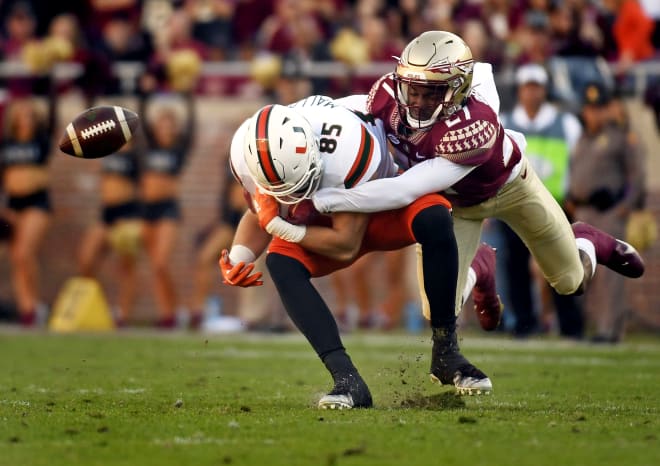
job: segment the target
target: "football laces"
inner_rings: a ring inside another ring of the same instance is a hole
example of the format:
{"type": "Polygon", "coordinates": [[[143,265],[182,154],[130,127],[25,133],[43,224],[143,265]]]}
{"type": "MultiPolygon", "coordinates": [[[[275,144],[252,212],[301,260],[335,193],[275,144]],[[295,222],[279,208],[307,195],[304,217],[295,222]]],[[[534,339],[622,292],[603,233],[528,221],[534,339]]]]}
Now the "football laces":
{"type": "Polygon", "coordinates": [[[97,135],[110,131],[115,128],[116,124],[114,120],[106,120],[96,124],[80,132],[83,139],[88,139],[97,135]]]}

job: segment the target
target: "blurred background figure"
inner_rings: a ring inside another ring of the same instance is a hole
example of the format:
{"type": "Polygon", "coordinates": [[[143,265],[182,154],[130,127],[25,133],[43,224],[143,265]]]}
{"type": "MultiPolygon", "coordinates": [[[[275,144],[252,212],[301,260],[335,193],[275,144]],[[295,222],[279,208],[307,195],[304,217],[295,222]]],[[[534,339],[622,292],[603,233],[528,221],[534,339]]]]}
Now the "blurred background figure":
{"type": "Polygon", "coordinates": [[[230,53],[232,46],[232,18],[235,12],[236,2],[232,0],[185,0],[184,7],[193,21],[192,30],[192,37],[208,46],[208,52],[210,60],[222,60],[227,58],[230,53]]]}
{"type": "Polygon", "coordinates": [[[194,284],[190,309],[190,327],[196,330],[200,328],[203,322],[211,289],[219,282],[221,277],[218,272],[218,261],[222,250],[230,246],[237,226],[247,206],[243,194],[243,188],[234,178],[229,170],[226,171],[220,202],[217,219],[197,234],[195,242],[195,271],[194,284]]]}
{"type": "Polygon", "coordinates": [[[604,12],[603,18],[606,32],[611,35],[615,48],[609,57],[614,67],[614,73],[618,80],[620,86],[630,87],[633,83],[626,75],[633,70],[634,65],[643,61],[653,59],[656,53],[653,43],[655,25],[638,0],[603,0],[604,12]]]}
{"type": "Polygon", "coordinates": [[[141,89],[160,90],[166,90],[178,92],[194,92],[199,80],[202,60],[208,59],[209,50],[206,45],[193,37],[192,32],[193,23],[191,18],[186,10],[180,9],[173,11],[152,34],[154,51],[148,62],[147,73],[141,77],[141,89]]]}
{"type": "MultiPolygon", "coordinates": [[[[610,91],[598,82],[587,86],[584,91],[582,117],[584,125],[584,132],[577,143],[571,163],[568,202],[569,212],[575,220],[587,222],[613,235],[624,237],[629,216],[639,201],[644,191],[640,151],[642,150],[638,138],[615,121],[612,114],[610,91]]],[[[604,272],[596,274],[584,296],[585,306],[593,332],[592,341],[612,343],[620,341],[624,335],[627,306],[623,280],[616,274],[604,272]]]]}
{"type": "Polygon", "coordinates": [[[116,253],[117,265],[115,276],[119,288],[114,316],[118,328],[128,324],[134,306],[138,287],[137,272],[137,256],[141,247],[141,236],[142,224],[140,220],[140,203],[138,197],[138,188],[139,170],[138,151],[135,146],[137,140],[133,139],[117,152],[101,159],[102,169],[100,183],[101,212],[99,222],[89,226],[83,237],[78,251],[79,273],[85,277],[95,278],[101,261],[110,251],[116,253]]]}
{"type": "Polygon", "coordinates": [[[50,181],[48,164],[51,151],[51,142],[57,111],[56,96],[52,85],[48,98],[46,115],[41,113],[37,101],[32,97],[20,97],[11,99],[2,120],[4,124],[2,141],[0,147],[0,157],[2,169],[2,186],[6,196],[13,232],[10,239],[10,257],[13,288],[21,323],[25,326],[34,326],[37,322],[37,308],[41,305],[39,293],[39,262],[37,257],[50,223],[52,211],[49,189],[50,181]]]}
{"type": "Polygon", "coordinates": [[[181,117],[172,105],[160,103],[153,113],[153,119],[149,119],[147,111],[147,97],[141,99],[142,126],[145,134],[145,151],[142,157],[143,164],[140,176],[140,197],[143,203],[144,242],[151,266],[153,277],[154,291],[159,315],[157,326],[163,328],[172,328],[176,326],[177,296],[177,286],[172,275],[170,261],[174,249],[177,245],[179,226],[182,218],[179,200],[180,177],[194,140],[196,121],[194,98],[191,93],[184,94],[185,112],[181,117]]]}
{"type": "MultiPolygon", "coordinates": [[[[517,103],[511,112],[503,114],[501,118],[505,127],[525,134],[527,141],[527,157],[541,180],[560,205],[564,205],[568,184],[571,153],[582,131],[581,124],[573,114],[561,110],[548,101],[549,78],[545,68],[537,64],[527,64],[518,68],[515,75],[517,87],[517,103]]],[[[515,336],[524,337],[543,330],[548,330],[552,325],[552,315],[548,308],[556,308],[560,335],[568,337],[581,338],[583,331],[582,311],[578,297],[558,295],[545,281],[535,266],[527,248],[511,228],[502,222],[495,221],[500,229],[504,246],[498,250],[498,262],[503,263],[506,274],[508,302],[515,317],[513,332],[515,336]]]]}
{"type": "Polygon", "coordinates": [[[335,306],[337,319],[342,331],[352,331],[356,329],[392,330],[401,326],[403,310],[409,300],[409,296],[406,275],[410,272],[407,256],[414,255],[414,249],[406,248],[401,250],[368,254],[346,269],[333,273],[330,277],[336,302],[335,306]]]}

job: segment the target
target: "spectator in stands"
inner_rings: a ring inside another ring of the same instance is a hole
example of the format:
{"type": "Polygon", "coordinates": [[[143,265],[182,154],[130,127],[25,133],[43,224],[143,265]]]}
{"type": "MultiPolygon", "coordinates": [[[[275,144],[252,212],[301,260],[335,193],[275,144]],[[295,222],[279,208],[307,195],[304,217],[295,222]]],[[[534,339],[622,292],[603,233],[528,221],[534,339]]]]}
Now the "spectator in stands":
{"type": "MultiPolygon", "coordinates": [[[[561,207],[564,204],[567,187],[571,153],[582,131],[580,121],[572,114],[560,110],[546,99],[549,83],[548,74],[542,66],[535,64],[527,64],[517,69],[516,78],[518,101],[512,112],[501,115],[502,124],[507,128],[523,133],[527,141],[526,154],[536,173],[561,207]]],[[[578,296],[561,296],[547,284],[538,271],[533,274],[530,268],[531,257],[527,248],[514,231],[503,222],[499,222],[504,241],[504,248],[497,261],[504,262],[507,275],[509,301],[515,316],[514,335],[524,337],[550,326],[546,321],[541,329],[539,319],[535,310],[540,311],[541,317],[545,317],[549,314],[538,308],[533,292],[535,274],[542,298],[551,294],[558,317],[561,336],[580,338],[583,332],[582,312],[578,296]]]]}
{"type": "Polygon", "coordinates": [[[197,40],[205,44],[208,48],[209,58],[213,60],[221,60],[226,59],[232,46],[231,36],[232,20],[237,2],[230,0],[185,0],[185,7],[189,15],[193,20],[192,36],[197,40]]]}
{"type": "Polygon", "coordinates": [[[554,54],[562,56],[595,57],[600,55],[603,45],[603,38],[602,33],[595,21],[595,14],[591,11],[591,7],[583,2],[554,2],[549,10],[549,16],[552,39],[552,47],[554,54]]]}
{"type": "Polygon", "coordinates": [[[58,61],[80,64],[83,68],[82,74],[77,78],[65,81],[60,80],[58,84],[58,92],[63,93],[71,90],[75,87],[79,88],[87,99],[86,106],[91,107],[94,97],[105,90],[102,84],[108,79],[108,69],[102,67],[95,52],[90,46],[80,26],[78,18],[73,13],[62,13],[52,18],[49,27],[48,35],[43,41],[47,47],[58,50],[58,61]]]}
{"type": "Polygon", "coordinates": [[[493,66],[494,69],[498,69],[505,61],[505,42],[494,37],[490,34],[482,21],[472,19],[465,22],[462,26],[460,32],[465,41],[470,47],[476,60],[489,63],[493,66]]]}
{"type": "Polygon", "coordinates": [[[625,76],[635,64],[653,58],[655,51],[652,41],[654,28],[654,21],[645,13],[638,0],[605,0],[604,5],[609,14],[608,19],[611,25],[610,31],[616,46],[616,53],[610,56],[614,63],[614,72],[623,84],[622,85],[629,87],[630,83],[625,81],[625,76]]]}
{"type": "Polygon", "coordinates": [[[55,91],[52,84],[46,119],[41,116],[34,98],[28,97],[13,99],[8,106],[3,120],[5,125],[0,151],[0,163],[3,167],[2,183],[13,222],[13,234],[10,240],[10,258],[12,269],[12,281],[21,323],[25,326],[33,326],[36,322],[37,307],[40,303],[38,290],[39,276],[38,252],[46,234],[50,222],[52,210],[49,193],[49,178],[48,163],[53,132],[57,112],[55,91]]]}
{"type": "Polygon", "coordinates": [[[640,4],[648,17],[652,19],[654,23],[654,27],[652,39],[652,42],[656,52],[660,51],[660,3],[654,0],[640,0],[640,4]]]}
{"type": "Polygon", "coordinates": [[[186,10],[180,9],[172,12],[164,26],[155,32],[154,41],[154,53],[149,61],[146,74],[141,79],[141,87],[147,87],[151,89],[169,90],[178,92],[193,91],[198,84],[202,61],[208,58],[208,46],[192,37],[192,20],[186,10]]]}
{"type": "Polygon", "coordinates": [[[137,194],[138,172],[138,152],[133,139],[117,152],[101,159],[102,171],[100,185],[101,207],[101,217],[97,223],[89,226],[83,238],[78,252],[79,274],[86,277],[94,277],[101,260],[112,250],[117,253],[117,265],[116,280],[118,287],[118,300],[115,316],[116,323],[120,328],[127,323],[133,310],[137,289],[136,257],[139,250],[142,224],[139,219],[140,213],[140,206],[137,194]]]}
{"type": "Polygon", "coordinates": [[[232,51],[232,58],[237,59],[249,60],[254,56],[257,49],[257,32],[262,22],[272,14],[274,9],[273,0],[243,0],[237,3],[232,21],[232,43],[235,44],[235,50],[232,51]]]}
{"type": "Polygon", "coordinates": [[[10,9],[5,20],[3,34],[2,49],[3,59],[20,61],[23,48],[25,45],[36,38],[36,22],[33,10],[31,6],[28,2],[15,2],[10,9]]]}
{"type": "Polygon", "coordinates": [[[523,23],[516,32],[514,41],[520,49],[520,53],[514,58],[517,64],[533,63],[544,64],[552,54],[551,43],[550,25],[548,13],[543,10],[530,10],[525,14],[523,23]]]}
{"type": "Polygon", "coordinates": [[[193,142],[196,124],[194,98],[190,91],[185,96],[185,115],[181,119],[173,106],[163,104],[153,112],[153,119],[149,118],[147,112],[147,96],[141,99],[140,114],[147,117],[143,119],[143,127],[146,141],[140,177],[140,197],[143,202],[144,242],[153,272],[154,292],[159,311],[158,327],[171,328],[176,325],[177,294],[169,263],[176,244],[181,214],[178,198],[180,177],[193,142]]]}
{"type": "MultiPolygon", "coordinates": [[[[399,38],[391,36],[384,18],[377,16],[363,16],[358,18],[358,24],[357,28],[359,35],[359,40],[353,48],[353,52],[361,47],[364,51],[351,65],[365,65],[371,62],[381,62],[391,60],[391,56],[398,56],[401,52],[405,44],[399,38]]],[[[349,83],[346,87],[346,94],[364,94],[368,93],[374,81],[374,77],[368,77],[348,76],[349,83]]]]}
{"type": "MultiPolygon", "coordinates": [[[[640,149],[639,142],[619,125],[613,122],[609,105],[611,98],[609,91],[600,83],[594,83],[587,86],[584,91],[582,116],[584,124],[584,132],[577,143],[571,162],[568,209],[575,220],[586,222],[612,235],[623,237],[628,217],[640,198],[643,188],[640,184],[640,159],[637,154],[640,149]]],[[[584,296],[587,314],[595,324],[593,341],[614,343],[623,338],[626,308],[624,281],[620,275],[607,272],[595,274],[589,287],[584,296]]]]}
{"type": "Polygon", "coordinates": [[[13,4],[10,8],[4,22],[4,36],[0,43],[0,53],[4,62],[16,65],[24,65],[27,69],[27,73],[20,73],[7,76],[6,85],[10,93],[15,96],[19,95],[23,96],[47,92],[46,87],[49,81],[42,76],[48,73],[52,64],[39,45],[36,34],[36,20],[32,6],[28,2],[20,1],[13,4]]]}
{"type": "Polygon", "coordinates": [[[118,18],[124,18],[130,22],[134,27],[138,27],[142,16],[143,0],[89,0],[89,15],[87,25],[92,36],[102,30],[108,22],[118,18]]]}
{"type": "Polygon", "coordinates": [[[257,38],[260,49],[283,55],[291,51],[295,46],[300,27],[310,20],[316,22],[317,20],[310,9],[303,5],[303,2],[295,0],[274,0],[274,12],[262,21],[259,27],[257,38]]]}

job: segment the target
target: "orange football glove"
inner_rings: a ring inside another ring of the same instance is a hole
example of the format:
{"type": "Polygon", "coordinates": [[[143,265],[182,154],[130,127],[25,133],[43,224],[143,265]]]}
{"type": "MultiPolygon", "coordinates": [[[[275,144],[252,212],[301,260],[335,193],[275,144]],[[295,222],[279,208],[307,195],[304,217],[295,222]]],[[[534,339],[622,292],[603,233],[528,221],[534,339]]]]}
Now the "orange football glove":
{"type": "Polygon", "coordinates": [[[279,203],[275,198],[267,194],[263,193],[257,188],[253,198],[253,203],[256,213],[257,213],[260,226],[265,230],[267,226],[275,217],[279,216],[279,203]]]}
{"type": "Polygon", "coordinates": [[[240,262],[234,265],[230,262],[228,249],[224,249],[221,254],[219,265],[221,269],[223,278],[223,283],[233,286],[247,287],[263,285],[263,281],[259,279],[262,277],[262,272],[251,273],[256,265],[253,263],[245,264],[245,262],[240,262]]]}

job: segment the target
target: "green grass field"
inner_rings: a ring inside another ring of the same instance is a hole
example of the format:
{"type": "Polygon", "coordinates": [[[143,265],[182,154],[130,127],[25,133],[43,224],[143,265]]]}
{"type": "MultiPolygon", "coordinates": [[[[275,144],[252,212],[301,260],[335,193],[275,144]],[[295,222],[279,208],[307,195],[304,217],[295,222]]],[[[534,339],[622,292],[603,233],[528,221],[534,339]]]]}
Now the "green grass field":
{"type": "Polygon", "coordinates": [[[331,385],[330,377],[301,336],[212,335],[132,333],[105,335],[58,335],[0,330],[0,465],[307,465],[619,465],[660,465],[660,341],[654,337],[632,338],[618,346],[596,346],[551,340],[513,341],[500,336],[465,337],[462,342],[463,352],[493,379],[494,394],[480,397],[457,397],[451,388],[431,384],[428,377],[430,346],[428,337],[409,335],[349,335],[344,342],[373,392],[375,410],[319,411],[314,404],[331,385]]]}

